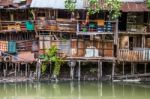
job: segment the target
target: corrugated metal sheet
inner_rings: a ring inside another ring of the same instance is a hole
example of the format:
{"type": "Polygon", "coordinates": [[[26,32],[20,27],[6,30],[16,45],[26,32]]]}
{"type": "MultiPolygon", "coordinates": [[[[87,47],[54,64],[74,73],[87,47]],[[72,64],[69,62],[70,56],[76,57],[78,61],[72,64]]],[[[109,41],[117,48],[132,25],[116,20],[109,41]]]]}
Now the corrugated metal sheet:
{"type": "Polygon", "coordinates": [[[21,52],[23,53],[19,53],[14,57],[12,57],[12,61],[14,62],[21,61],[28,62],[35,61],[34,54],[35,53],[27,52],[21,52]]]}
{"type": "Polygon", "coordinates": [[[150,11],[147,7],[145,3],[137,3],[133,2],[129,2],[127,3],[123,3],[121,9],[123,12],[139,12],[150,11]]]}
{"type": "MultiPolygon", "coordinates": [[[[66,0],[32,0],[31,5],[30,7],[33,8],[48,8],[61,9],[65,9],[64,2],[66,0]]],[[[77,9],[84,9],[83,2],[85,0],[75,0],[77,1],[76,5],[77,3],[76,8],[77,9]]]]}
{"type": "Polygon", "coordinates": [[[144,2],[144,0],[119,0],[122,2],[144,2]]]}

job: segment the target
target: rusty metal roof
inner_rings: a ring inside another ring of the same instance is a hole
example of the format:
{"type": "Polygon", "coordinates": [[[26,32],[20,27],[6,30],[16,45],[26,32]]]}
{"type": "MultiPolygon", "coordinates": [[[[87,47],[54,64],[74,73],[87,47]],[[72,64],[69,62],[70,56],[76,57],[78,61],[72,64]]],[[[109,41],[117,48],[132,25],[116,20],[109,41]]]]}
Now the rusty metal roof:
{"type": "Polygon", "coordinates": [[[11,2],[10,0],[9,0],[0,0],[0,6],[7,6],[12,3],[11,2]]]}
{"type": "Polygon", "coordinates": [[[24,6],[25,9],[27,6],[28,5],[30,5],[32,1],[33,0],[25,0],[25,1],[22,5],[22,0],[0,0],[0,6],[6,8],[22,8],[24,6]]]}
{"type": "Polygon", "coordinates": [[[137,3],[139,2],[126,2],[128,3],[123,3],[121,7],[121,10],[124,12],[143,12],[150,11],[150,9],[148,9],[146,4],[143,2],[137,3]]]}

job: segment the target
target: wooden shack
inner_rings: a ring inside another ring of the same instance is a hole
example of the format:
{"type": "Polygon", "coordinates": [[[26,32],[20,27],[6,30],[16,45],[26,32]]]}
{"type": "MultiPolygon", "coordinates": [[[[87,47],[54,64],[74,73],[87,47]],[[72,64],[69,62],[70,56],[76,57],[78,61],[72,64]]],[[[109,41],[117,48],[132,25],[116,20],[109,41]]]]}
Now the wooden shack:
{"type": "MultiPolygon", "coordinates": [[[[20,64],[23,64],[27,76],[29,76],[29,69],[27,64],[34,62],[36,58],[40,58],[44,54],[45,50],[52,46],[56,46],[58,50],[58,55],[63,58],[67,62],[75,62],[78,80],[82,77],[81,67],[82,63],[91,62],[95,64],[91,68],[96,68],[97,78],[100,79],[103,77],[103,71],[108,69],[112,71],[106,75],[112,78],[117,74],[116,70],[118,69],[116,63],[122,63],[121,71],[124,76],[124,63],[128,63],[132,64],[137,63],[141,63],[148,64],[150,59],[150,49],[149,51],[150,43],[150,38],[149,34],[150,30],[149,21],[149,10],[146,6],[144,0],[138,0],[134,2],[127,0],[121,0],[122,4],[121,11],[122,15],[116,20],[110,20],[107,9],[102,9],[105,11],[88,16],[87,13],[87,0],[75,0],[77,5],[75,12],[71,13],[67,11],[64,5],[64,0],[11,0],[1,0],[0,3],[0,50],[3,54],[2,53],[1,58],[2,62],[7,64],[9,62],[3,61],[3,57],[10,56],[9,64],[15,64],[15,68],[19,68],[20,64]],[[107,63],[112,66],[103,66],[107,63]]],[[[8,65],[4,65],[2,69],[7,70],[8,65]]],[[[75,69],[70,66],[70,73],[75,69]]],[[[75,73],[70,74],[73,80],[75,73]]],[[[99,0],[101,4],[104,3],[104,0],[99,0]]],[[[87,67],[82,67],[83,69],[87,67]]],[[[134,70],[132,68],[132,73],[134,70]]]]}

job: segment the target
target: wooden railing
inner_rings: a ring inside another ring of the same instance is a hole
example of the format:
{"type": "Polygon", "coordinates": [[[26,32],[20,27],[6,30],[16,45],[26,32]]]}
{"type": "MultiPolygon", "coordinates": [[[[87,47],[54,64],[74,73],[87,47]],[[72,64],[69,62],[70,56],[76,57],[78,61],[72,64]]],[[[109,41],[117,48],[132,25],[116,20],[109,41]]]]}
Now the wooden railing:
{"type": "Polygon", "coordinates": [[[123,61],[150,61],[150,49],[145,49],[135,50],[121,49],[119,51],[118,60],[123,61]]]}

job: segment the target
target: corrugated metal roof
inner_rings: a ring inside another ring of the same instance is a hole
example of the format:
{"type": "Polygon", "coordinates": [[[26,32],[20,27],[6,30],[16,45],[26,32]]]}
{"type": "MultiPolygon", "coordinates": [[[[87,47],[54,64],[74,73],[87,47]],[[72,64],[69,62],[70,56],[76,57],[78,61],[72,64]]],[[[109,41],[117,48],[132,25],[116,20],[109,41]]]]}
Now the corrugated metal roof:
{"type": "Polygon", "coordinates": [[[0,0],[0,4],[1,8],[27,8],[31,3],[32,0],[5,0],[0,0]],[[23,5],[22,3],[24,1],[23,5]],[[11,6],[12,7],[10,7],[10,6],[11,6]]]}
{"type": "Polygon", "coordinates": [[[145,3],[139,3],[133,2],[129,2],[127,3],[123,3],[121,9],[123,12],[143,12],[150,11],[147,7],[145,3]]]}
{"type": "MultiPolygon", "coordinates": [[[[60,9],[65,9],[64,2],[66,0],[32,0],[31,5],[30,7],[33,8],[47,8],[60,9]]],[[[76,9],[84,9],[84,4],[83,6],[84,1],[83,3],[84,0],[76,0],[76,9]]]]}

